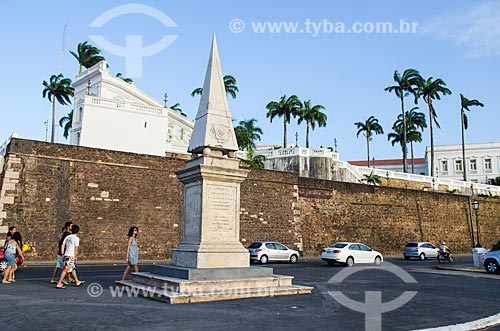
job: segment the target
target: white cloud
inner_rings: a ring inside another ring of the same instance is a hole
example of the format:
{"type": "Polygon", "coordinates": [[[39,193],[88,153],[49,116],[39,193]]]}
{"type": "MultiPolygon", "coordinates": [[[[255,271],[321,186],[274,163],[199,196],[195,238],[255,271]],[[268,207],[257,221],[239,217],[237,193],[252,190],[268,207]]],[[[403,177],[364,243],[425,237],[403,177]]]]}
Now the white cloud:
{"type": "Polygon", "coordinates": [[[439,17],[435,17],[428,21],[423,23],[418,29],[423,33],[439,39],[451,40],[460,46],[464,48],[466,55],[473,56],[496,56],[500,55],[500,2],[494,0],[480,4],[465,11],[461,11],[439,17]]]}

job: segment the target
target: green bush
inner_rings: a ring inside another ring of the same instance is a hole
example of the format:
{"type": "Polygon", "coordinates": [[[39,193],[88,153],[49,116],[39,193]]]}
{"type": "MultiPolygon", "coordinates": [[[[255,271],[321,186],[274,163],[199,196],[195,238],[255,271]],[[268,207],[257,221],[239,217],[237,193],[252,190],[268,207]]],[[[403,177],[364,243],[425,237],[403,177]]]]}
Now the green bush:
{"type": "Polygon", "coordinates": [[[495,251],[500,250],[500,239],[497,243],[492,246],[491,251],[495,251]]]}

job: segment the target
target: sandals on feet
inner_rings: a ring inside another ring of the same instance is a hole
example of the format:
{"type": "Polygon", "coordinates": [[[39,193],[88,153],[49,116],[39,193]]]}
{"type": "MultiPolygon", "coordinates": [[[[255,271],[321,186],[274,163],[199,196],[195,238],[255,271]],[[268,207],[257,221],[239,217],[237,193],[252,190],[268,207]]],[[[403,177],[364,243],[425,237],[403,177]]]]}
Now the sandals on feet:
{"type": "Polygon", "coordinates": [[[66,286],[62,285],[63,286],[58,287],[60,286],[56,286],[56,289],[66,289],[66,286]]]}
{"type": "Polygon", "coordinates": [[[80,281],[77,285],[76,283],[76,287],[80,287],[81,285],[85,283],[85,280],[80,281]]]}

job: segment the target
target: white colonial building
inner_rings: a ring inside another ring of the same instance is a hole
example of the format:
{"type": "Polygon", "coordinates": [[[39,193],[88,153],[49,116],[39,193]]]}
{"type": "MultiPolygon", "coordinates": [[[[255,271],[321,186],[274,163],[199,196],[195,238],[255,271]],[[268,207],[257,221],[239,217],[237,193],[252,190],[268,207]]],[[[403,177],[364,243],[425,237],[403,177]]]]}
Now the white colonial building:
{"type": "MultiPolygon", "coordinates": [[[[467,180],[471,182],[478,183],[490,184],[495,178],[500,176],[500,142],[493,142],[491,143],[478,143],[465,145],[466,155],[466,162],[467,180]]],[[[434,146],[435,172],[436,176],[459,180],[463,180],[463,174],[464,168],[462,150],[462,144],[434,146]]],[[[428,161],[428,170],[430,173],[430,147],[426,147],[426,158],[428,161]]]]}
{"type": "Polygon", "coordinates": [[[190,120],[180,111],[170,109],[136,87],[134,83],[129,83],[110,74],[105,61],[102,61],[81,74],[77,76],[73,85],[75,89],[73,121],[70,137],[70,144],[74,145],[153,155],[164,156],[166,152],[187,153],[187,149],[192,132],[194,123],[190,120]]]}

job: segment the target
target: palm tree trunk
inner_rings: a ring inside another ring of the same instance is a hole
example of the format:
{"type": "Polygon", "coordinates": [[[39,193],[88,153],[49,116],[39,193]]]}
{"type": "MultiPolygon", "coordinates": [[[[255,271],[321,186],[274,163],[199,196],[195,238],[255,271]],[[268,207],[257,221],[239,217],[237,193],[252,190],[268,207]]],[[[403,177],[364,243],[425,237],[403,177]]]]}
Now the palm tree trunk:
{"type": "Polygon", "coordinates": [[[434,119],[432,115],[432,102],[429,98],[428,103],[429,110],[429,114],[430,126],[429,124],[430,130],[430,134],[431,154],[431,163],[430,176],[433,177],[434,175],[434,151],[433,132],[433,123],[434,119]]]}
{"type": "Polygon", "coordinates": [[[403,169],[404,173],[408,173],[407,162],[407,137],[406,118],[404,108],[404,94],[402,94],[401,97],[401,102],[403,121],[403,169]]]}
{"type": "Polygon", "coordinates": [[[284,131],[283,144],[283,148],[285,149],[287,145],[287,131],[286,120],[286,116],[283,116],[284,120],[284,131]]]}
{"type": "Polygon", "coordinates": [[[368,134],[366,138],[367,142],[367,153],[368,167],[370,167],[370,146],[369,141],[370,137],[368,134]]]}
{"type": "Polygon", "coordinates": [[[464,123],[464,111],[462,107],[461,110],[461,134],[462,142],[463,170],[463,177],[464,181],[467,181],[467,175],[466,171],[467,169],[466,164],[465,145],[464,132],[465,128],[464,123]]]}
{"type": "Polygon", "coordinates": [[[306,128],[306,148],[309,148],[309,123],[305,124],[307,125],[306,128]]]}
{"type": "Polygon", "coordinates": [[[411,152],[412,166],[412,174],[414,174],[414,158],[413,143],[414,142],[410,141],[411,152]]]}
{"type": "Polygon", "coordinates": [[[55,96],[53,96],[52,105],[52,126],[51,139],[51,143],[54,143],[55,139],[55,132],[56,128],[55,117],[56,117],[55,96]]]}
{"type": "Polygon", "coordinates": [[[80,61],[79,70],[79,74],[83,73],[82,72],[83,67],[81,62],[80,61]]]}

